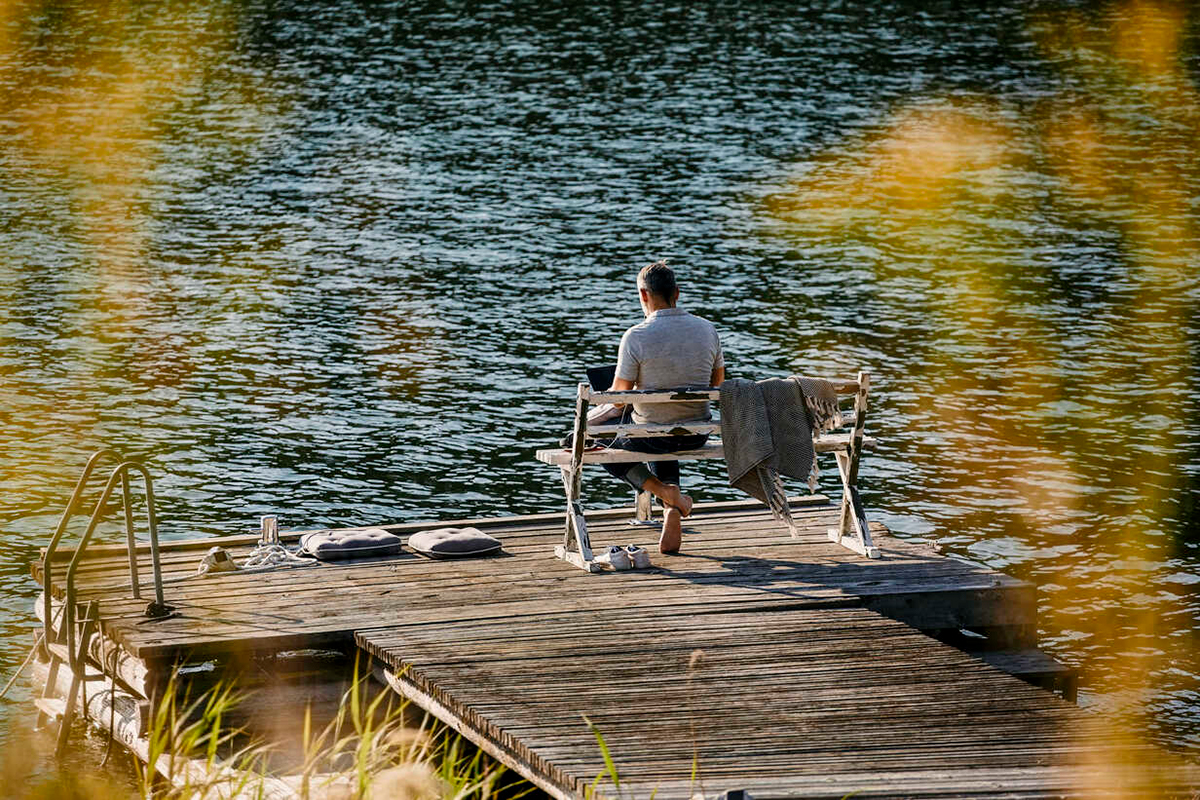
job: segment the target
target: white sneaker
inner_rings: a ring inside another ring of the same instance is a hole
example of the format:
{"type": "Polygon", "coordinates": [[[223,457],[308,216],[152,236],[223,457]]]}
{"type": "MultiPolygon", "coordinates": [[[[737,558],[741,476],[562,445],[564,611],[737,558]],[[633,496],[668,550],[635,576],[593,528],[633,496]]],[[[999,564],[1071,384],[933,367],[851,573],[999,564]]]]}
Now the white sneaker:
{"type": "Polygon", "coordinates": [[[595,557],[593,561],[616,571],[628,570],[633,566],[629,555],[626,550],[616,545],[612,545],[605,552],[595,557]]]}
{"type": "Polygon", "coordinates": [[[625,549],[634,569],[645,569],[652,566],[649,554],[644,548],[630,543],[625,549]]]}

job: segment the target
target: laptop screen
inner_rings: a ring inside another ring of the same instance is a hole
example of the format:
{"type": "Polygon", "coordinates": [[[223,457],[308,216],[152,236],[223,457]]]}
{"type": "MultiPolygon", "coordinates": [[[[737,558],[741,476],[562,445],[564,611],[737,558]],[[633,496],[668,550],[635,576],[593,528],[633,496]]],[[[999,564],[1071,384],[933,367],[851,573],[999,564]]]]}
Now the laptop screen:
{"type": "Polygon", "coordinates": [[[612,385],[614,378],[615,380],[616,364],[597,367],[591,367],[586,370],[587,378],[593,391],[607,391],[612,385]]]}

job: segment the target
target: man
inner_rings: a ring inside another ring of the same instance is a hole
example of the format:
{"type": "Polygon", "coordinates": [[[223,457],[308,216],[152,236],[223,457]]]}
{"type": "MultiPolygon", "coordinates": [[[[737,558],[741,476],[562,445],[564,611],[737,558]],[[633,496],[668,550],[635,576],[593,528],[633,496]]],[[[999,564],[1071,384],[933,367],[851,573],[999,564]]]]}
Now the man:
{"type": "MultiPolygon", "coordinates": [[[[712,323],[677,307],[679,292],[674,273],[663,260],[643,267],[638,276],[638,289],[645,320],[625,332],[620,344],[617,368],[611,389],[615,391],[692,387],[718,387],[724,379],[724,363],[718,335],[712,323]]],[[[679,490],[679,461],[655,461],[647,463],[604,464],[609,473],[625,480],[636,489],[648,491],[662,502],[664,510],[659,549],[664,553],[678,552],[682,538],[682,518],[690,514],[693,500],[679,490]]],[[[692,403],[634,403],[631,417],[635,423],[668,423],[711,419],[708,401],[692,403]]],[[[707,435],[638,438],[618,438],[611,446],[645,453],[665,453],[698,448],[706,441],[707,435]]]]}

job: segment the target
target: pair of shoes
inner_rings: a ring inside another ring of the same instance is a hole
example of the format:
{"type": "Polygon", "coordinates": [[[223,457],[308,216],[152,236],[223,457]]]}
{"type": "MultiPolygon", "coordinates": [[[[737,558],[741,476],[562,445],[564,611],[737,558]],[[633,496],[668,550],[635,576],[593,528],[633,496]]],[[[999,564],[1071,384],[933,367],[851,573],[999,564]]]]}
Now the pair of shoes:
{"type": "Polygon", "coordinates": [[[642,569],[650,567],[651,563],[649,555],[645,549],[631,544],[624,548],[617,545],[612,545],[603,553],[595,557],[594,561],[613,570],[620,571],[632,569],[642,569]]]}
{"type": "Polygon", "coordinates": [[[624,549],[631,561],[633,568],[638,569],[650,568],[651,564],[649,553],[643,548],[634,544],[630,544],[624,549]]]}
{"type": "Polygon", "coordinates": [[[627,570],[632,568],[632,562],[628,553],[625,549],[617,545],[612,545],[604,552],[594,558],[594,562],[617,571],[627,570]]]}

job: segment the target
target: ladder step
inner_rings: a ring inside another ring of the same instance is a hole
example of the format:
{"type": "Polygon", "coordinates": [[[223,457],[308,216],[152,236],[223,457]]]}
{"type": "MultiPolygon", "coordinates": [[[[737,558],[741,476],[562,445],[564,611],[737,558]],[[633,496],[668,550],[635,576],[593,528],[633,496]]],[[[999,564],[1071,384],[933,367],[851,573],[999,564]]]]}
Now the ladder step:
{"type": "MultiPolygon", "coordinates": [[[[70,666],[69,657],[69,649],[68,645],[59,643],[53,643],[47,646],[47,648],[53,656],[63,663],[70,666]]],[[[85,668],[88,673],[80,678],[85,681],[96,681],[103,680],[105,676],[101,673],[90,666],[85,664],[85,668]]]]}
{"type": "Polygon", "coordinates": [[[64,699],[47,697],[39,697],[35,699],[35,704],[40,711],[51,719],[59,719],[65,714],[66,703],[64,699]]]}
{"type": "Polygon", "coordinates": [[[69,662],[70,659],[69,646],[63,643],[49,643],[46,647],[49,652],[63,662],[69,662]]]}

